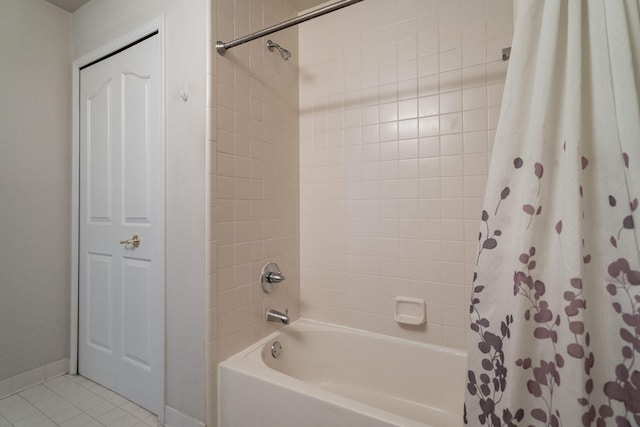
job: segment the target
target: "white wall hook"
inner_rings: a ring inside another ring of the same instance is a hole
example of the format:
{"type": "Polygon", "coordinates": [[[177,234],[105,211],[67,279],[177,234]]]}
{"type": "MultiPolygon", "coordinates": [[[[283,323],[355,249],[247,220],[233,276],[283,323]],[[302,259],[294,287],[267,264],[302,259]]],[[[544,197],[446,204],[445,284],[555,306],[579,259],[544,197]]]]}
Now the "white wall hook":
{"type": "Polygon", "coordinates": [[[189,91],[187,86],[185,85],[180,91],[180,95],[183,101],[186,102],[188,101],[189,97],[189,91]]]}

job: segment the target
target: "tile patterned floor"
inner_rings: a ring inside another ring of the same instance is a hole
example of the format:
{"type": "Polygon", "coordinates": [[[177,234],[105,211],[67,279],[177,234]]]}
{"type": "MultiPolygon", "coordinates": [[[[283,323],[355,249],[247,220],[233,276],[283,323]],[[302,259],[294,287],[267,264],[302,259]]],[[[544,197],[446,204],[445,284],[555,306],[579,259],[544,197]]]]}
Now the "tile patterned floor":
{"type": "Polygon", "coordinates": [[[156,416],[119,395],[81,376],[67,375],[58,377],[39,385],[34,386],[19,393],[0,400],[0,427],[78,427],[82,426],[95,427],[105,426],[120,427],[155,427],[160,426],[156,416]]]}

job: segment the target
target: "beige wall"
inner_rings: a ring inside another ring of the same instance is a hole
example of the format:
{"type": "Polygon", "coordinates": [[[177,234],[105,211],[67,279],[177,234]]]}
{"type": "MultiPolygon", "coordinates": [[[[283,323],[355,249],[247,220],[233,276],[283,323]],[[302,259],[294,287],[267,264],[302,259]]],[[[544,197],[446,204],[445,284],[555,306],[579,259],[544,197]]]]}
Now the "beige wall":
{"type": "Polygon", "coordinates": [[[470,284],[473,272],[489,154],[497,122],[507,63],[501,60],[501,49],[510,45],[512,29],[512,0],[417,0],[368,0],[300,26],[301,260],[301,316],[427,342],[464,349],[470,284]],[[393,320],[395,296],[423,298],[427,304],[427,326],[403,328],[393,320]]]}
{"type": "Polygon", "coordinates": [[[71,78],[70,72],[71,50],[71,15],[41,0],[2,0],[0,4],[0,288],[0,381],[69,357],[70,174],[71,158],[70,130],[71,116],[71,78]]]}
{"type": "MultiPolygon", "coordinates": [[[[206,70],[206,24],[207,0],[109,0],[94,0],[73,13],[73,32],[76,58],[163,14],[166,19],[166,206],[166,379],[167,405],[181,413],[201,421],[205,420],[205,301],[205,136],[206,70]],[[186,84],[190,94],[188,102],[181,101],[180,91],[186,84]]],[[[172,412],[167,419],[171,424],[176,422],[172,412]]]]}

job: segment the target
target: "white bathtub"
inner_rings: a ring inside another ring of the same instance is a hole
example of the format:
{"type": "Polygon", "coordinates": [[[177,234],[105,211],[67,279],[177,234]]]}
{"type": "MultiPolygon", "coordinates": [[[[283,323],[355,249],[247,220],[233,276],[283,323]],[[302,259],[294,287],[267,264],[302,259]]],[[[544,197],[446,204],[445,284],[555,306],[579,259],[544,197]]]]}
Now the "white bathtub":
{"type": "Polygon", "coordinates": [[[462,425],[462,412],[466,355],[462,352],[308,320],[300,319],[229,359],[219,364],[219,427],[329,427],[347,426],[351,427],[422,426],[445,427],[462,425]],[[271,356],[271,347],[276,340],[283,347],[278,358],[271,356]]]}

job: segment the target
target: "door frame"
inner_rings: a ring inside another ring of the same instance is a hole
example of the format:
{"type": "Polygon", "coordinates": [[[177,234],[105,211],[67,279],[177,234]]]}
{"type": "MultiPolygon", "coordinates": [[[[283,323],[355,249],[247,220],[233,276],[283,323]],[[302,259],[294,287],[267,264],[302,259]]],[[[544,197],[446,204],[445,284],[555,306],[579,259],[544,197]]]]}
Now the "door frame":
{"type": "Polygon", "coordinates": [[[80,192],[80,110],[79,106],[80,88],[80,69],[85,66],[121,50],[155,32],[158,33],[160,48],[160,71],[161,127],[160,131],[161,149],[161,200],[160,228],[161,232],[161,261],[163,265],[161,270],[162,294],[162,303],[159,308],[163,321],[161,327],[162,352],[161,359],[162,370],[160,370],[163,400],[161,413],[157,415],[160,422],[164,423],[164,410],[166,402],[166,302],[166,252],[165,245],[166,225],[165,221],[166,211],[166,188],[165,184],[166,174],[166,110],[165,106],[166,66],[165,17],[160,16],[133,30],[97,48],[74,60],[72,64],[72,189],[71,212],[71,271],[70,354],[69,373],[78,374],[79,324],[79,234],[80,192]]]}

